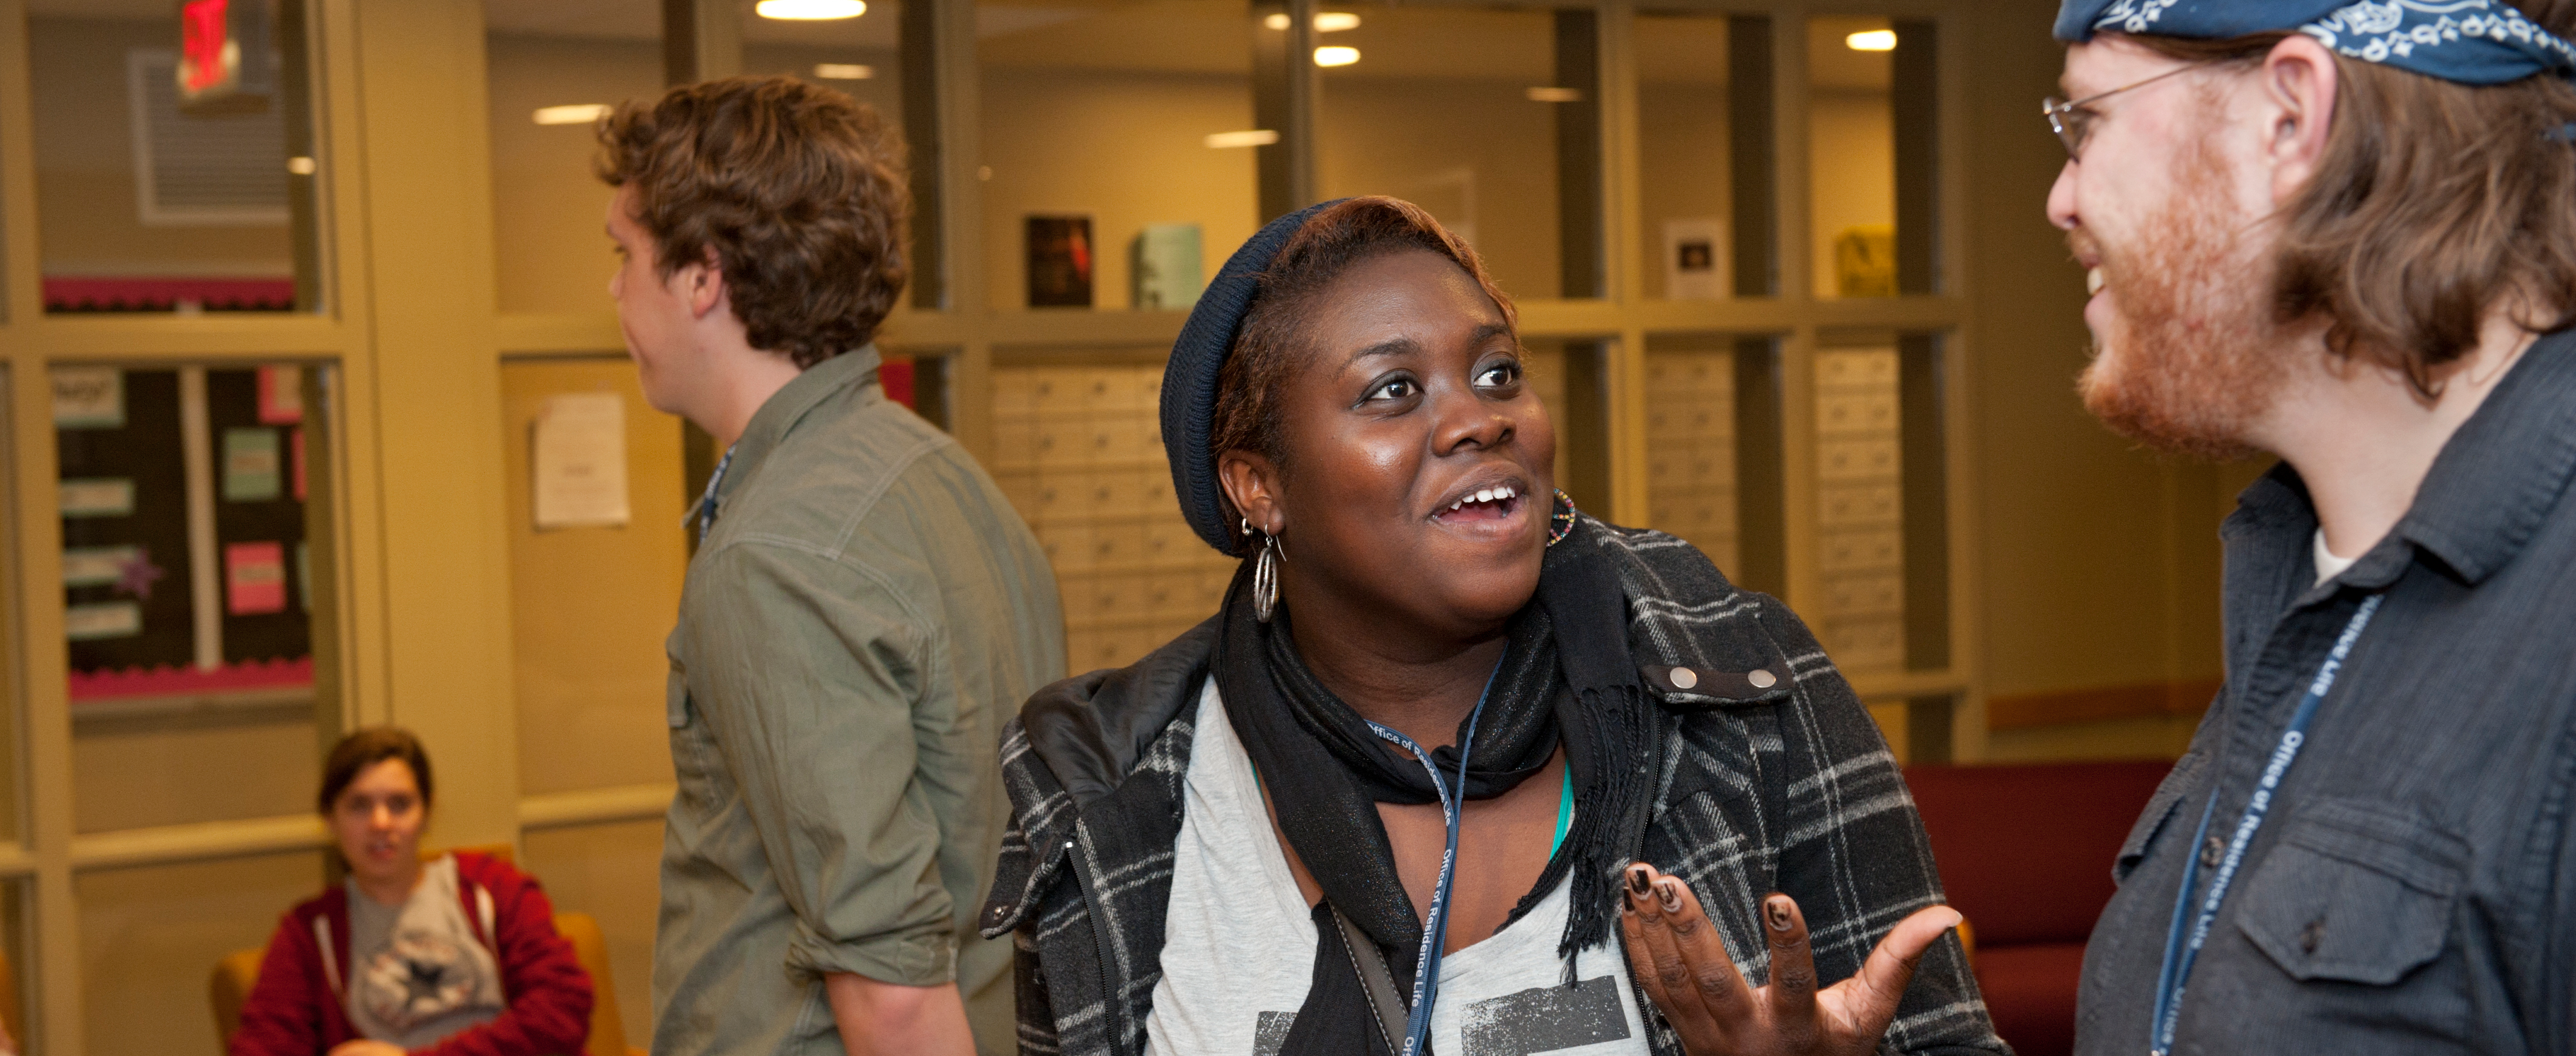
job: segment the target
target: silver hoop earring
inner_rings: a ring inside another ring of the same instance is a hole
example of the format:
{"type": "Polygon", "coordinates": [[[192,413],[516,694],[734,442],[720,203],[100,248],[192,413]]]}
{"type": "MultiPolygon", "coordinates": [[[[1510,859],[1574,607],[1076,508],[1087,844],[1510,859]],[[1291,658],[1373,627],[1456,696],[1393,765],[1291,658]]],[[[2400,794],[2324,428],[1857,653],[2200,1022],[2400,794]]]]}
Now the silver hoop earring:
{"type": "Polygon", "coordinates": [[[1276,564],[1280,561],[1278,541],[1275,535],[1265,534],[1261,550],[1256,558],[1251,587],[1253,605],[1257,621],[1266,623],[1271,620],[1276,607],[1278,588],[1276,564]]]}

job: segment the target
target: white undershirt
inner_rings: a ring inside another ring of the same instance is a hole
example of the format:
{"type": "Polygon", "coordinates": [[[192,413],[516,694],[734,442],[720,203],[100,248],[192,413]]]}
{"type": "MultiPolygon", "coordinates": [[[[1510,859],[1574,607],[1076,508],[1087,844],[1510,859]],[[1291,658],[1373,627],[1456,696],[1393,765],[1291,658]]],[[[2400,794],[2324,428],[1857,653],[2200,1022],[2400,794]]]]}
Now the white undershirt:
{"type": "MultiPolygon", "coordinates": [[[[1148,1052],[1154,1056],[1270,1056],[1277,1052],[1307,994],[1318,940],[1310,909],[1281,852],[1252,767],[1210,678],[1200,696],[1167,912],[1165,944],[1147,1023],[1148,1052]]],[[[1498,933],[1445,957],[1441,991],[1432,1013],[1432,1051],[1447,1056],[1517,1053],[1557,1056],[1642,1056],[1650,1050],[1618,942],[1582,950],[1576,958],[1578,986],[1565,987],[1555,948],[1566,922],[1568,887],[1562,882],[1523,917],[1498,933]]]]}
{"type": "Polygon", "coordinates": [[[2357,562],[2358,558],[2346,558],[2335,555],[2328,548],[2322,526],[2313,537],[2312,554],[2316,572],[2316,583],[2321,584],[2341,574],[2357,562]]]}

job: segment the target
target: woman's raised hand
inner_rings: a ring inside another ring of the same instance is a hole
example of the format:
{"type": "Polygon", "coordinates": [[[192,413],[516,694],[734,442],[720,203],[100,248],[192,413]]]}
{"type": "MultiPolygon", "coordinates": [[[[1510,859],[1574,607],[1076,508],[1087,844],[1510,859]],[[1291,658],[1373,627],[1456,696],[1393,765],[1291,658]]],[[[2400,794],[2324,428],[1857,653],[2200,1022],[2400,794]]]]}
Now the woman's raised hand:
{"type": "Polygon", "coordinates": [[[1691,1056],[1839,1056],[1874,1053],[1924,952],[1963,917],[1946,906],[1927,907],[1902,920],[1876,947],[1856,975],[1818,992],[1807,926],[1793,899],[1776,892],[1765,899],[1760,912],[1769,946],[1770,982],[1759,989],[1748,987],[1687,883],[1640,861],[1628,866],[1622,927],[1631,968],[1691,1056]]]}

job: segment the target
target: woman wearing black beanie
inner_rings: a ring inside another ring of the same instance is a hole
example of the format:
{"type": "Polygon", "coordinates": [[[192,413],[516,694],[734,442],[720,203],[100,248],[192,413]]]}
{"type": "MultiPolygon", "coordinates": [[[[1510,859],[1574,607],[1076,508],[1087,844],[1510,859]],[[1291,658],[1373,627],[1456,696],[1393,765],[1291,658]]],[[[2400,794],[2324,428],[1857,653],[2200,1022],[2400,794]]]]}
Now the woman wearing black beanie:
{"type": "Polygon", "coordinates": [[[1093,1054],[1618,1053],[2001,1053],[1956,942],[1919,823],[1880,733],[1803,624],[1775,599],[1736,589],[1686,542],[1585,517],[1552,484],[1554,437],[1545,409],[1525,386],[1512,306],[1467,247],[1416,206],[1383,197],[1330,202],[1272,222],[1234,255],[1198,303],[1165,371],[1162,428],[1184,513],[1209,544],[1246,559],[1219,614],[1126,670],[1088,673],[1039,692],[1007,734],[1002,758],[1014,819],[983,925],[988,936],[1016,932],[1022,1051],[1093,1054]]]}

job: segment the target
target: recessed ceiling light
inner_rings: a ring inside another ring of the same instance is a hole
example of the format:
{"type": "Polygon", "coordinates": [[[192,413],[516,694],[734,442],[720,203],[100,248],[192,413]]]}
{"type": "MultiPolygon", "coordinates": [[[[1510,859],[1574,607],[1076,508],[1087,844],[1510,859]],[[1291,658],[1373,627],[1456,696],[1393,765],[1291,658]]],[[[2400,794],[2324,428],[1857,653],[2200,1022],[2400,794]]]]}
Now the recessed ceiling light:
{"type": "Polygon", "coordinates": [[[607,116],[612,110],[611,106],[604,104],[571,104],[543,107],[535,111],[533,117],[535,123],[541,125],[568,125],[591,124],[607,116]]]}
{"type": "Polygon", "coordinates": [[[1313,54],[1313,60],[1318,67],[1338,67],[1351,65],[1360,61],[1361,55],[1357,48],[1345,46],[1326,46],[1316,48],[1313,54]]]}
{"type": "Polygon", "coordinates": [[[754,9],[759,16],[775,20],[833,20],[859,17],[867,10],[863,0],[759,0],[754,9]]]}
{"type": "Polygon", "coordinates": [[[826,79],[871,79],[874,75],[873,67],[861,64],[833,63],[821,63],[814,67],[813,72],[816,77],[826,79]]]}
{"type": "Polygon", "coordinates": [[[1210,134],[1203,139],[1206,146],[1213,149],[1255,147],[1276,144],[1280,138],[1276,130],[1258,129],[1210,134]]]}
{"type": "Polygon", "coordinates": [[[1851,33],[1846,38],[1846,44],[1851,50],[1878,52],[1893,51],[1897,45],[1897,34],[1892,30],[1874,30],[1851,33]]]}
{"type": "Polygon", "coordinates": [[[1535,86],[1526,89],[1526,97],[1531,101],[1547,103],[1571,103],[1583,101],[1583,94],[1580,89],[1565,87],[1535,86]]]}
{"type": "MultiPolygon", "coordinates": [[[[1348,12],[1323,12],[1316,14],[1312,26],[1316,32],[1338,32],[1356,28],[1361,24],[1360,15],[1348,12]]],[[[1266,15],[1263,21],[1265,28],[1275,31],[1285,31],[1289,26],[1289,16],[1283,13],[1266,15]]]]}

